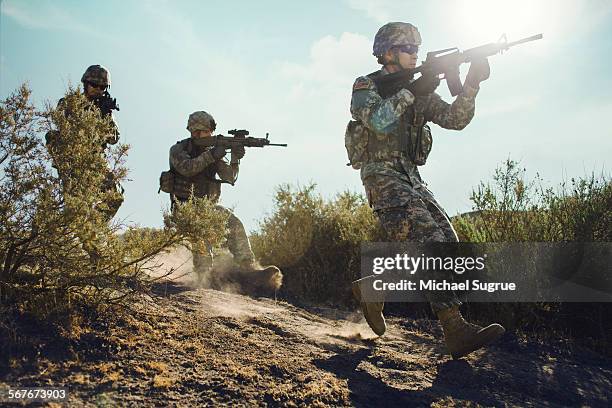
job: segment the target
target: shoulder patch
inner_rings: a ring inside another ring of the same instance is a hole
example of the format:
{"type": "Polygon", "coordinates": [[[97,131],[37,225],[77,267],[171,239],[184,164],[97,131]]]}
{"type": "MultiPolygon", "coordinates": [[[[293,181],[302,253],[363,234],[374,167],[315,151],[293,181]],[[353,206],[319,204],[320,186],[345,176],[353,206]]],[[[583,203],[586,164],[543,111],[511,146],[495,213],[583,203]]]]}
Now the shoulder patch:
{"type": "Polygon", "coordinates": [[[359,77],[355,82],[353,86],[353,91],[364,89],[370,89],[372,85],[371,80],[365,77],[359,77]]]}

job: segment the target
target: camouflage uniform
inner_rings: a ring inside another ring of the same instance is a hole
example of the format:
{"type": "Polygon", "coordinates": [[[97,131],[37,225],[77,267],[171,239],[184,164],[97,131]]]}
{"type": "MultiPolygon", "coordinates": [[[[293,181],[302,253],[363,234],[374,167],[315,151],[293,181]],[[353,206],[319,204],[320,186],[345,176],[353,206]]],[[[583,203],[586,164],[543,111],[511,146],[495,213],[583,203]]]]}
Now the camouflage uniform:
{"type": "MultiPolygon", "coordinates": [[[[115,181],[112,171],[107,168],[105,170],[106,176],[100,187],[100,191],[104,192],[109,194],[104,206],[99,209],[108,221],[117,213],[124,200],[123,195],[124,191],[121,185],[115,181]]],[[[85,87],[87,83],[103,85],[109,87],[111,83],[109,70],[99,65],[91,65],[85,72],[82,77],[81,81],[85,87]]],[[[118,144],[119,138],[119,131],[111,110],[104,109],[102,105],[103,98],[92,99],[93,104],[99,108],[101,117],[110,117],[113,132],[109,134],[101,148],[101,153],[110,145],[118,144]]],[[[61,160],[61,135],[56,131],[52,131],[46,134],[46,144],[53,161],[61,160]]],[[[59,100],[57,107],[63,110],[66,117],[70,117],[71,113],[65,106],[63,98],[59,100]]],[[[64,185],[70,182],[70,174],[58,174],[64,185]]]]}
{"type": "MultiPolygon", "coordinates": [[[[345,135],[345,142],[350,162],[354,168],[360,168],[362,181],[369,201],[391,241],[442,242],[457,242],[458,238],[446,214],[421,179],[417,166],[424,165],[432,147],[432,136],[427,122],[433,122],[444,128],[460,130],[469,124],[474,114],[476,96],[480,83],[490,75],[487,59],[472,62],[462,91],[450,106],[432,91],[440,83],[438,78],[425,75],[405,85],[408,89],[384,90],[385,97],[381,96],[374,80],[377,76],[389,74],[386,69],[358,78],[353,85],[351,112],[355,120],[350,122],[345,135]]],[[[448,351],[455,358],[460,358],[488,344],[503,335],[505,330],[499,323],[482,327],[465,321],[459,310],[460,302],[453,292],[433,291],[425,294],[439,319],[448,351]]],[[[395,22],[383,25],[375,37],[373,53],[384,66],[405,68],[415,61],[421,38],[417,28],[408,23],[395,22]]],[[[367,277],[352,283],[352,290],[369,325],[376,334],[383,335],[386,329],[382,301],[366,301],[362,294],[362,285],[372,277],[367,277]]],[[[430,277],[436,279],[452,279],[454,274],[437,271],[430,277]]]]}
{"type": "MultiPolygon", "coordinates": [[[[363,132],[362,140],[364,152],[359,164],[361,171],[361,178],[369,201],[390,241],[441,242],[457,242],[458,238],[445,212],[421,179],[417,166],[424,164],[432,144],[430,129],[426,122],[432,122],[444,128],[460,130],[469,124],[474,114],[476,94],[478,90],[467,86],[452,104],[445,103],[436,93],[416,97],[406,89],[400,89],[394,94],[386,98],[381,97],[373,79],[380,75],[387,75],[385,68],[375,73],[357,78],[353,86],[351,108],[353,132],[363,132]]],[[[435,312],[461,303],[452,292],[434,292],[427,295],[435,312]]]]}
{"type": "MultiPolygon", "coordinates": [[[[237,179],[239,168],[239,160],[234,158],[228,163],[225,159],[215,160],[212,155],[212,147],[199,147],[191,137],[177,142],[170,150],[170,168],[174,175],[174,186],[171,198],[173,207],[179,202],[184,202],[188,200],[192,192],[197,197],[207,197],[217,204],[220,197],[222,183],[234,184],[237,179]]],[[[255,260],[243,223],[228,209],[220,205],[216,205],[217,210],[227,213],[229,217],[227,227],[228,231],[227,238],[228,248],[234,257],[234,261],[240,265],[251,265],[255,260]]],[[[193,261],[194,269],[200,277],[212,268],[213,262],[212,248],[208,247],[208,253],[193,252],[193,261]]],[[[213,118],[209,115],[195,115],[202,112],[195,112],[190,118],[188,126],[189,131],[210,128],[209,118],[213,118]]]]}

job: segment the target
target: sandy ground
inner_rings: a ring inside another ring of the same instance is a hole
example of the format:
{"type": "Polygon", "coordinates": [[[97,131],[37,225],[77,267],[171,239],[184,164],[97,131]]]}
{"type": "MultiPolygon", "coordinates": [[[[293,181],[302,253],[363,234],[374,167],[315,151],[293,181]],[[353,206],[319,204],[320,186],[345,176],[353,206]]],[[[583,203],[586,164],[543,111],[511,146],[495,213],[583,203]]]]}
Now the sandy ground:
{"type": "MultiPolygon", "coordinates": [[[[81,334],[78,341],[62,345],[46,344],[36,358],[13,361],[11,369],[0,376],[0,385],[66,386],[70,393],[69,406],[438,406],[609,406],[612,393],[612,361],[588,351],[560,352],[551,347],[519,340],[510,333],[486,351],[475,352],[466,359],[453,361],[445,352],[438,323],[428,320],[408,321],[391,318],[388,332],[380,339],[371,332],[359,314],[332,309],[302,308],[265,298],[257,298],[189,286],[192,277],[188,274],[175,281],[165,281],[156,286],[155,301],[136,306],[143,314],[136,318],[122,319],[81,334]]],[[[183,252],[166,259],[168,265],[172,262],[190,271],[189,253],[183,252]]]]}

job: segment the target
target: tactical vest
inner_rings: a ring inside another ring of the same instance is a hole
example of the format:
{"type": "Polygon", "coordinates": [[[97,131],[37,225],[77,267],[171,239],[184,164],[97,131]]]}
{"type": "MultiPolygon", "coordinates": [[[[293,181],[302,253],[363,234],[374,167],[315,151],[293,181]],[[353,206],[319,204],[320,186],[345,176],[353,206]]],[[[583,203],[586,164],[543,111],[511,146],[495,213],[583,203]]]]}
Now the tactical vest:
{"type": "MultiPolygon", "coordinates": [[[[216,170],[216,165],[213,163],[206,168],[201,172],[193,176],[189,177],[182,175],[170,164],[170,171],[174,176],[172,194],[181,199],[186,199],[190,197],[192,189],[195,197],[203,197],[205,196],[214,201],[219,200],[221,189],[221,181],[215,179],[216,170]]],[[[185,143],[185,149],[190,158],[195,158],[208,149],[195,146],[190,138],[176,143],[185,143]]]]}
{"type": "Polygon", "coordinates": [[[398,127],[395,131],[386,134],[376,133],[368,128],[360,121],[350,120],[345,133],[345,145],[349,159],[349,163],[354,169],[359,169],[365,164],[370,162],[385,161],[401,158],[408,159],[418,166],[424,165],[431,150],[433,141],[430,128],[426,123],[424,112],[427,105],[416,100],[400,119],[398,127]]]}

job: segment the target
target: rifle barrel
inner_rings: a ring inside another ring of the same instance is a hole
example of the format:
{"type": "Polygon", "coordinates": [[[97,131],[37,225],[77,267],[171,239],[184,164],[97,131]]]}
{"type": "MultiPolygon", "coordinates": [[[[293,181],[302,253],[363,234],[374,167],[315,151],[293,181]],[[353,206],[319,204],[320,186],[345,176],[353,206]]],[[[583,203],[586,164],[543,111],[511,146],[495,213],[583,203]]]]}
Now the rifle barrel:
{"type": "Polygon", "coordinates": [[[512,42],[506,44],[507,48],[524,43],[533,41],[538,40],[543,38],[543,34],[541,33],[512,42]]]}

